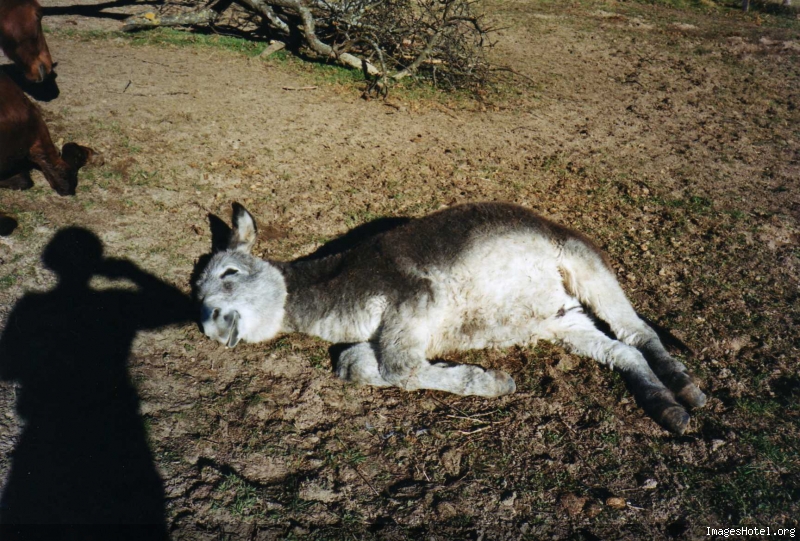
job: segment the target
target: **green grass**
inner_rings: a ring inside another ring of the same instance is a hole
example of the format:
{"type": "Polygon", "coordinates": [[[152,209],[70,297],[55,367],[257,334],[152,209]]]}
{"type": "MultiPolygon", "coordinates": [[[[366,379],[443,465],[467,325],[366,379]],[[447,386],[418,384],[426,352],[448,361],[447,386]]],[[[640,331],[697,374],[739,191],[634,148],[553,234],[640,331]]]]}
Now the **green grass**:
{"type": "Polygon", "coordinates": [[[261,497],[259,496],[257,488],[248,483],[242,478],[234,473],[230,473],[224,477],[215,490],[221,492],[232,492],[233,498],[227,503],[226,507],[233,515],[242,518],[264,515],[261,509],[261,497]]]}
{"type": "Polygon", "coordinates": [[[13,272],[0,277],[0,290],[8,289],[9,288],[16,284],[18,278],[17,274],[13,272]]]}

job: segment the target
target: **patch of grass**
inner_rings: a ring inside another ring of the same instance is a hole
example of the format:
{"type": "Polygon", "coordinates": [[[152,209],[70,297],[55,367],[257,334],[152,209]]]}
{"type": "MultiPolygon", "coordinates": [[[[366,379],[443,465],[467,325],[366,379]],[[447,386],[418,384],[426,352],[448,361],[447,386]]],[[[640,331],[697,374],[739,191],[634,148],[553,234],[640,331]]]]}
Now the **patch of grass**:
{"type": "Polygon", "coordinates": [[[130,174],[130,181],[132,185],[147,187],[158,186],[161,182],[161,174],[157,171],[148,171],[141,168],[137,168],[130,174]]]}
{"type": "Polygon", "coordinates": [[[325,461],[331,466],[335,468],[339,467],[343,464],[352,466],[356,466],[364,462],[368,458],[359,449],[353,448],[347,448],[341,451],[326,451],[325,456],[325,461]]]}
{"type": "Polygon", "coordinates": [[[352,228],[365,223],[373,221],[382,217],[382,216],[366,209],[361,209],[359,210],[353,211],[346,214],[345,221],[348,228],[352,228]]]}
{"type": "Polygon", "coordinates": [[[305,352],[313,369],[322,370],[327,369],[330,365],[328,352],[327,348],[321,346],[316,347],[306,348],[305,352]]]}
{"type": "Polygon", "coordinates": [[[152,30],[133,33],[113,32],[113,37],[126,39],[135,45],[147,45],[185,47],[198,46],[226,50],[251,57],[258,56],[266,47],[265,43],[247,40],[241,38],[214,34],[206,34],[184,31],[171,28],[158,28],[152,30]]]}
{"type": "Polygon", "coordinates": [[[706,12],[711,11],[715,11],[719,8],[715,3],[709,0],[634,0],[637,2],[642,4],[662,6],[677,9],[694,9],[706,12]]]}
{"type": "Polygon", "coordinates": [[[778,402],[770,400],[760,400],[751,398],[747,398],[738,402],[737,406],[745,413],[760,416],[773,416],[780,411],[781,407],[778,402]]]}
{"type": "Polygon", "coordinates": [[[19,276],[13,272],[0,277],[0,290],[8,289],[17,283],[18,277],[19,276]]]}
{"type": "Polygon", "coordinates": [[[215,490],[223,492],[232,492],[233,496],[226,506],[233,515],[241,518],[257,516],[262,516],[261,501],[257,488],[248,483],[242,478],[234,473],[229,473],[223,479],[217,486],[215,490]]]}

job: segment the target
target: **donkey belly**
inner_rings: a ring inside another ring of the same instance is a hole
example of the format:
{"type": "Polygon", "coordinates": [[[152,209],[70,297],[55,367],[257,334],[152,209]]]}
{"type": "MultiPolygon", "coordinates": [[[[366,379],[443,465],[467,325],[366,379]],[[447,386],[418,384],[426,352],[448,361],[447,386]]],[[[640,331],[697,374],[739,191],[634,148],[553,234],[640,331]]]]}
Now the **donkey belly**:
{"type": "Polygon", "coordinates": [[[508,346],[536,342],[539,338],[549,338],[548,323],[570,309],[579,306],[579,302],[566,292],[558,266],[558,254],[556,249],[547,239],[518,235],[508,235],[476,245],[459,263],[434,280],[440,323],[427,351],[429,358],[450,351],[508,346]]]}

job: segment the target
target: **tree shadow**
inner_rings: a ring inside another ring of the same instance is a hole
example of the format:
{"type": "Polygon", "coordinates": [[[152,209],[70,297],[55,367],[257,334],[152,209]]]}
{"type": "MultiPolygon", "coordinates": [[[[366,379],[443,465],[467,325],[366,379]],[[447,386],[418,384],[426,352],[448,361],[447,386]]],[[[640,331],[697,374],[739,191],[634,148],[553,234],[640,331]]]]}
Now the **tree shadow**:
{"type": "MultiPolygon", "coordinates": [[[[800,10],[797,6],[786,6],[776,2],[767,0],[751,0],[749,4],[749,11],[759,13],[788,17],[795,17],[800,10]]],[[[742,0],[727,0],[721,4],[733,11],[742,12],[742,0]]]]}
{"type": "Polygon", "coordinates": [[[130,16],[129,14],[104,12],[105,9],[140,5],[144,8],[145,6],[160,5],[164,3],[163,0],[141,1],[143,0],[119,0],[89,5],[48,6],[43,8],[43,17],[53,16],[76,15],[85,17],[100,18],[105,18],[117,20],[123,20],[130,16]]]}
{"type": "Polygon", "coordinates": [[[145,424],[138,412],[140,400],[126,368],[132,342],[139,331],[192,321],[196,313],[190,297],[125,260],[104,258],[101,241],[90,231],[76,227],[59,230],[42,253],[43,264],[57,273],[59,281],[51,291],[27,294],[15,305],[0,339],[0,380],[17,383],[17,411],[23,422],[22,433],[12,456],[12,466],[0,500],[0,533],[4,538],[167,539],[164,490],[149,448],[145,424]],[[131,282],[136,288],[111,286],[100,290],[89,287],[92,276],[131,282]],[[94,528],[75,535],[62,535],[88,524],[117,525],[113,535],[94,528]],[[118,525],[138,525],[135,529],[118,525]]]}

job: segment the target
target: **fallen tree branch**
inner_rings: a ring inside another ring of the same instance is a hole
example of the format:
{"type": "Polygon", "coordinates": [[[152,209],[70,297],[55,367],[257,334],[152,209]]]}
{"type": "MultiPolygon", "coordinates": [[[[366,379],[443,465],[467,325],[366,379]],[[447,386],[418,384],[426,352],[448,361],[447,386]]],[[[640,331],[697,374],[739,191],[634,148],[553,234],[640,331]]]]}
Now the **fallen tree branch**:
{"type": "MultiPolygon", "coordinates": [[[[266,31],[266,37],[286,43],[288,47],[303,45],[315,56],[325,60],[331,60],[349,68],[362,70],[370,84],[365,95],[376,93],[385,97],[390,84],[412,76],[428,80],[436,86],[475,89],[489,80],[491,72],[482,52],[483,48],[493,46],[486,38],[492,29],[484,25],[484,17],[480,11],[481,0],[185,0],[188,4],[205,2],[204,9],[181,13],[167,13],[173,6],[161,7],[161,13],[150,11],[129,17],[124,23],[124,30],[137,30],[160,26],[215,25],[223,24],[249,28],[254,23],[266,31]],[[233,5],[233,15],[221,21],[219,16],[233,5]],[[244,12],[244,17],[234,15],[244,12]]],[[[265,56],[275,51],[271,45],[264,52],[265,56]]]]}
{"type": "Polygon", "coordinates": [[[268,20],[274,27],[287,34],[290,34],[290,28],[284,21],[277,16],[271,6],[261,0],[237,0],[242,4],[248,7],[268,20]]]}
{"type": "Polygon", "coordinates": [[[153,11],[149,11],[133,15],[124,20],[122,30],[127,31],[151,28],[161,26],[179,26],[202,25],[213,24],[220,15],[217,11],[209,8],[198,11],[188,12],[176,15],[161,16],[157,13],[153,11]]]}

